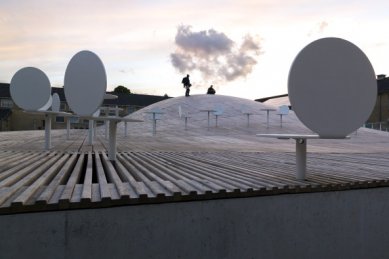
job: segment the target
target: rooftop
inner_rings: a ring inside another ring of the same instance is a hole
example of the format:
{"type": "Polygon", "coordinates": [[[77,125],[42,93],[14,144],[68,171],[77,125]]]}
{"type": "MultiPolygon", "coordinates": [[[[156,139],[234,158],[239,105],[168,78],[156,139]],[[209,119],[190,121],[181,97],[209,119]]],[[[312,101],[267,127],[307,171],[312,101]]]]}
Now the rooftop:
{"type": "Polygon", "coordinates": [[[117,136],[118,158],[116,162],[108,161],[106,151],[107,143],[104,126],[98,127],[98,134],[92,146],[87,144],[87,130],[71,130],[71,139],[66,141],[66,130],[52,130],[52,150],[44,152],[44,131],[14,132],[1,132],[0,137],[0,213],[4,214],[33,211],[105,207],[129,204],[158,203],[182,201],[283,194],[288,193],[327,191],[389,186],[388,133],[362,128],[352,134],[350,140],[309,140],[307,177],[305,181],[295,180],[295,141],[262,138],[256,137],[256,133],[312,133],[297,118],[292,111],[285,118],[280,128],[280,117],[271,111],[269,128],[266,123],[266,112],[260,110],[272,107],[265,104],[240,98],[216,95],[196,95],[189,97],[177,97],[153,104],[130,115],[131,118],[144,120],[144,122],[129,124],[127,138],[124,133],[124,124],[120,122],[117,136]],[[218,118],[217,128],[213,115],[208,129],[207,113],[200,110],[222,106],[225,112],[218,118]],[[157,134],[153,137],[150,115],[144,112],[159,108],[163,113],[157,123],[157,134]],[[184,121],[178,117],[178,105],[189,113],[188,130],[184,129],[184,121]],[[249,127],[243,111],[252,112],[249,127]]]}

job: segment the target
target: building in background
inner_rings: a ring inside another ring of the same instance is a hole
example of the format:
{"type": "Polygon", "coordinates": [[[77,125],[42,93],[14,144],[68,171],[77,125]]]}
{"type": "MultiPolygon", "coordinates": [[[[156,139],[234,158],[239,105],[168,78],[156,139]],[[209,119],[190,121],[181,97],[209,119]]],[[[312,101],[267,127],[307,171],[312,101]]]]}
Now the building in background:
{"type": "MultiPolygon", "coordinates": [[[[10,95],[9,84],[4,83],[0,83],[0,131],[23,130],[40,130],[45,128],[45,120],[43,115],[35,115],[26,113],[14,104],[10,95]]],[[[108,92],[108,93],[117,95],[118,99],[104,100],[103,106],[114,107],[118,107],[122,109],[119,115],[124,116],[149,105],[170,98],[166,96],[157,96],[151,95],[116,93],[108,92]]],[[[71,121],[72,128],[88,128],[88,121],[77,117],[72,117],[56,116],[52,121],[52,129],[65,129],[67,120],[70,119],[71,121]]],[[[67,104],[63,88],[52,87],[52,94],[56,93],[59,95],[61,103],[60,107],[60,111],[71,112],[67,104]]]]}
{"type": "Polygon", "coordinates": [[[389,78],[385,76],[387,75],[382,74],[377,76],[377,97],[376,104],[372,113],[367,122],[367,123],[372,125],[376,124],[380,124],[384,125],[385,128],[388,128],[389,112],[389,78]]]}

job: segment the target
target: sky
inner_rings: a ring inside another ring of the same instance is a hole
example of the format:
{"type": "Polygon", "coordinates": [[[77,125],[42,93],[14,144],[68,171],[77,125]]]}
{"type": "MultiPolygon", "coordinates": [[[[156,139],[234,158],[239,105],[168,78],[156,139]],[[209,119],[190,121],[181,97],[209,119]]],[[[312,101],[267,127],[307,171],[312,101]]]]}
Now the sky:
{"type": "Polygon", "coordinates": [[[23,67],[36,67],[45,72],[53,86],[62,88],[66,67],[72,56],[83,49],[95,52],[102,60],[106,69],[109,91],[121,84],[135,93],[176,96],[185,95],[181,80],[189,73],[192,85],[191,94],[203,94],[212,83],[218,94],[254,99],[287,93],[287,81],[289,69],[298,52],[309,43],[322,37],[338,37],[351,41],[364,51],[372,63],[376,74],[389,74],[389,15],[389,1],[314,0],[198,0],[194,1],[178,0],[67,0],[63,1],[49,0],[0,0],[0,82],[9,83],[16,72],[23,67]]]}

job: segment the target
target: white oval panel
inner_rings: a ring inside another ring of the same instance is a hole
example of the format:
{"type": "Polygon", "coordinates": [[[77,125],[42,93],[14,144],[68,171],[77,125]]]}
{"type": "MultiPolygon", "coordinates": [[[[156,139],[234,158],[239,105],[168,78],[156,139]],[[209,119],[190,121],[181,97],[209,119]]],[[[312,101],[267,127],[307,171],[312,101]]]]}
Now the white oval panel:
{"type": "Polygon", "coordinates": [[[57,112],[59,112],[60,108],[60,98],[58,94],[59,93],[54,93],[52,96],[52,111],[57,112]]]}
{"type": "Polygon", "coordinates": [[[310,129],[318,134],[321,138],[343,138],[363,125],[370,115],[375,104],[377,93],[377,85],[374,70],[366,55],[356,46],[350,42],[339,38],[324,38],[313,42],[306,46],[296,57],[290,69],[288,81],[288,91],[291,104],[294,111],[299,119],[310,129]]]}
{"type": "Polygon", "coordinates": [[[90,51],[81,51],[72,57],[66,69],[64,81],[64,90],[67,102],[71,110],[75,113],[82,116],[90,116],[102,105],[106,91],[107,81],[105,69],[103,63],[97,55],[90,51]]]}
{"type": "Polygon", "coordinates": [[[10,94],[12,99],[16,105],[25,110],[35,111],[43,107],[49,101],[51,94],[51,89],[50,82],[48,78],[44,72],[39,69],[32,67],[26,67],[17,71],[14,75],[11,80],[10,87],[10,94]]]}
{"type": "Polygon", "coordinates": [[[52,102],[53,102],[52,96],[50,96],[49,99],[46,104],[42,107],[37,110],[41,111],[46,111],[52,106],[52,102]]]}

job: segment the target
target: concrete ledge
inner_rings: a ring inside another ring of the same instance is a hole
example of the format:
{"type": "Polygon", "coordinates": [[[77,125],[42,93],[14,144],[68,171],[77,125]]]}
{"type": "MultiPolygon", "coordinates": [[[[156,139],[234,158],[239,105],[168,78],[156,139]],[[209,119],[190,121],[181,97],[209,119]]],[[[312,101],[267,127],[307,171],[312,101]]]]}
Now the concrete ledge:
{"type": "Polygon", "coordinates": [[[389,220],[389,188],[372,188],[357,190],[281,195],[247,198],[130,206],[101,209],[78,210],[4,215],[0,216],[0,249],[2,257],[7,258],[166,258],[383,258],[389,254],[389,220]]]}

